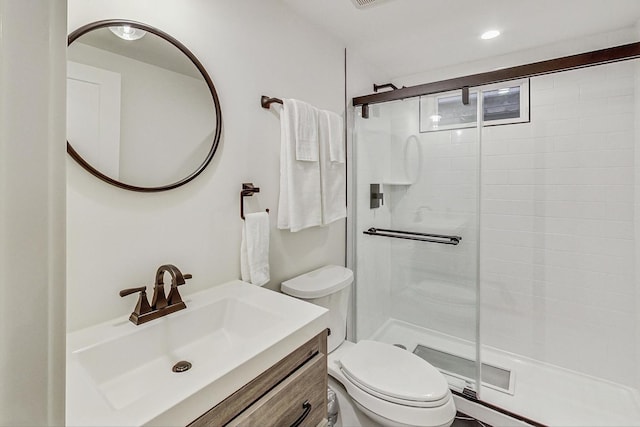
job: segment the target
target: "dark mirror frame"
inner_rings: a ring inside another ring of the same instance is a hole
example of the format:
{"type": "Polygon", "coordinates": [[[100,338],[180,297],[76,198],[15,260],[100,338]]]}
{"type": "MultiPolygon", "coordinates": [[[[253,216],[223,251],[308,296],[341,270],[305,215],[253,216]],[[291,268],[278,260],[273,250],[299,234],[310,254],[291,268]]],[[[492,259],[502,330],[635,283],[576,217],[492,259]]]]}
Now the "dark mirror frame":
{"type": "Polygon", "coordinates": [[[119,19],[94,22],[81,27],[69,34],[68,39],[68,46],[84,34],[96,29],[114,26],[128,25],[156,35],[170,43],[187,56],[203,76],[211,94],[215,109],[216,126],[211,148],[207,156],[194,172],[179,181],[171,184],[155,187],[140,187],[124,183],[107,176],[96,169],[80,156],[67,140],[67,153],[86,170],[96,177],[117,187],[132,191],[143,192],[159,192],[173,189],[188,183],[200,174],[210,163],[219,145],[222,128],[222,121],[220,103],[213,82],[203,66],[191,51],[176,39],[164,32],[154,27],[139,22],[119,19]]]}

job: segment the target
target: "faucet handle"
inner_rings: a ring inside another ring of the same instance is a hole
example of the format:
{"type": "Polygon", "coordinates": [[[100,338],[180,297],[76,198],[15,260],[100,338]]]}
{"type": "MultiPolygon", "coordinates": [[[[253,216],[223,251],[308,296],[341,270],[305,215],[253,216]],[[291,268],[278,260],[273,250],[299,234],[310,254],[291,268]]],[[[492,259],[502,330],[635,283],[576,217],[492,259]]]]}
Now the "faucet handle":
{"type": "Polygon", "coordinates": [[[138,292],[145,292],[146,294],[146,286],[142,286],[144,287],[132,288],[128,288],[120,291],[119,294],[122,297],[138,292]]]}
{"type": "Polygon", "coordinates": [[[141,287],[124,289],[120,291],[119,294],[122,297],[138,292],[139,292],[139,297],[135,308],[131,315],[139,316],[151,312],[152,310],[147,298],[146,293],[146,286],[141,287]]]}

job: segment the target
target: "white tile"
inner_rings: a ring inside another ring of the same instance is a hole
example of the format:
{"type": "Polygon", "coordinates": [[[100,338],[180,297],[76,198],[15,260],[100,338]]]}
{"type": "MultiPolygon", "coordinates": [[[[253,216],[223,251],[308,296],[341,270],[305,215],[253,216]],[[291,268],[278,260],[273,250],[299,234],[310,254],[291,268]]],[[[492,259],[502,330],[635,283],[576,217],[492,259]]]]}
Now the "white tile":
{"type": "Polygon", "coordinates": [[[486,185],[501,184],[505,184],[509,183],[509,171],[505,170],[489,170],[483,169],[482,174],[482,183],[486,185]]]}
{"type": "MultiPolygon", "coordinates": [[[[606,107],[607,101],[606,99],[590,97],[581,98],[579,102],[572,106],[578,113],[578,117],[598,117],[604,114],[608,114],[606,107]]],[[[569,108],[571,106],[567,106],[564,108],[569,108]]]]}
{"type": "Polygon", "coordinates": [[[625,75],[618,77],[608,76],[611,77],[607,79],[605,86],[608,92],[608,97],[612,97],[628,95],[633,95],[635,90],[635,76],[631,75],[625,75]]]}
{"type": "Polygon", "coordinates": [[[456,130],[450,132],[450,139],[452,143],[456,143],[475,144],[478,139],[478,130],[475,128],[466,128],[462,129],[456,130]]]}
{"type": "Polygon", "coordinates": [[[630,95],[624,95],[620,96],[610,97],[607,99],[606,110],[606,114],[614,114],[629,113],[633,113],[635,108],[635,101],[634,96],[630,95]]]}
{"type": "Polygon", "coordinates": [[[484,141],[482,147],[483,155],[502,155],[510,153],[510,145],[512,145],[512,141],[502,140],[491,140],[489,141],[484,141]]]}
{"type": "Polygon", "coordinates": [[[534,77],[530,79],[530,89],[531,93],[536,93],[541,90],[549,89],[553,89],[554,83],[554,76],[551,74],[546,75],[534,77]]]}
{"type": "Polygon", "coordinates": [[[492,156],[488,156],[484,157],[482,163],[482,167],[487,170],[508,170],[510,167],[509,156],[503,155],[496,155],[492,156]]]}
{"type": "Polygon", "coordinates": [[[633,131],[629,130],[624,131],[616,130],[616,131],[608,133],[605,137],[604,141],[607,147],[611,149],[633,148],[635,139],[633,131]]]}
{"type": "Polygon", "coordinates": [[[554,103],[551,104],[535,106],[535,108],[532,108],[530,114],[530,120],[533,122],[553,120],[558,118],[556,113],[557,105],[554,103]]]}
{"type": "Polygon", "coordinates": [[[543,89],[532,91],[530,99],[531,107],[534,108],[538,106],[553,105],[555,102],[555,90],[552,88],[546,88],[548,89],[543,89]]]}
{"type": "Polygon", "coordinates": [[[532,128],[530,123],[516,123],[516,124],[492,126],[487,126],[483,128],[483,140],[486,138],[490,140],[492,139],[497,140],[512,140],[532,137],[532,128]]]}
{"type": "Polygon", "coordinates": [[[585,152],[579,154],[581,167],[591,167],[614,168],[620,167],[627,168],[633,167],[634,163],[634,156],[632,150],[622,149],[624,150],[609,150],[585,152]]]}
{"type": "Polygon", "coordinates": [[[580,121],[577,119],[556,119],[554,120],[532,122],[533,136],[537,138],[544,137],[550,137],[564,135],[572,135],[577,134],[580,129],[580,121]]]}
{"type": "Polygon", "coordinates": [[[582,91],[582,85],[577,82],[568,82],[554,88],[554,105],[574,105],[579,102],[582,91]]]}
{"type": "Polygon", "coordinates": [[[610,92],[608,88],[603,84],[598,84],[584,83],[580,85],[580,101],[587,100],[604,99],[610,96],[610,92]]]}
{"type": "MultiPolygon", "coordinates": [[[[581,116],[582,110],[578,106],[577,102],[570,102],[572,103],[554,104],[552,108],[553,114],[552,118],[557,119],[573,119],[577,118],[581,116]]],[[[532,116],[532,120],[534,119],[532,116]]]]}
{"type": "Polygon", "coordinates": [[[465,170],[470,171],[477,170],[478,163],[476,157],[466,156],[464,157],[455,157],[451,159],[451,170],[465,170]]]}
{"type": "Polygon", "coordinates": [[[532,169],[517,169],[508,171],[509,180],[508,183],[516,185],[525,184],[534,184],[540,182],[540,177],[536,170],[532,169]]]}

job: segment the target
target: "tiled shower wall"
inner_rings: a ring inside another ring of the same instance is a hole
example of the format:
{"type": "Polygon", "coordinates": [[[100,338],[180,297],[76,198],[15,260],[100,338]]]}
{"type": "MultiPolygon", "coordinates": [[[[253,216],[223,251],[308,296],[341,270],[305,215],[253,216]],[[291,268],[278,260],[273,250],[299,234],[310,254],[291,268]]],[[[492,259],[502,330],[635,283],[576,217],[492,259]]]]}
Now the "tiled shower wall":
{"type": "Polygon", "coordinates": [[[486,344],[539,360],[627,384],[634,384],[637,355],[635,341],[637,324],[635,267],[634,203],[636,124],[635,86],[636,60],[531,78],[531,123],[483,128],[481,246],[482,296],[482,342],[486,344]]]}
{"type": "MultiPolygon", "coordinates": [[[[638,299],[635,272],[635,229],[636,149],[636,62],[629,61],[533,78],[530,83],[531,123],[483,127],[481,169],[481,343],[486,345],[624,384],[635,385],[638,329],[637,303],[638,299]]],[[[367,256],[391,263],[370,271],[365,285],[359,276],[357,310],[395,318],[469,340],[475,341],[477,180],[478,176],[477,148],[479,136],[476,128],[427,133],[418,133],[418,99],[380,105],[380,116],[391,120],[391,139],[377,138],[377,143],[389,144],[385,157],[369,160],[370,182],[397,180],[399,160],[411,135],[418,135],[422,162],[417,180],[411,185],[384,185],[387,204],[376,213],[367,212],[366,199],[358,200],[358,221],[364,226],[361,215],[368,215],[367,224],[408,230],[462,235],[463,239],[458,247],[388,239],[386,243],[360,237],[358,248],[386,244],[384,254],[376,250],[367,256]],[[370,175],[376,167],[391,177],[370,175]],[[378,294],[376,288],[383,287],[385,294],[378,294]]],[[[363,322],[358,318],[358,338],[365,338],[363,322]]],[[[368,330],[379,326],[380,321],[369,324],[368,330]]],[[[369,184],[359,178],[359,188],[369,184]]],[[[360,168],[362,150],[356,156],[360,168]]]]}

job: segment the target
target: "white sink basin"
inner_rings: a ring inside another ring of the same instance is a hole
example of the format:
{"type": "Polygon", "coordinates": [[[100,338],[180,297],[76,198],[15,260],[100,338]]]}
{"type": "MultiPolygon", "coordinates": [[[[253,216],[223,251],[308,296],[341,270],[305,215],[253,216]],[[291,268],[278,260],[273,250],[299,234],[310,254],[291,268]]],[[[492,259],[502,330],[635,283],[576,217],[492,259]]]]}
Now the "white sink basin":
{"type": "Polygon", "coordinates": [[[235,391],[327,326],[326,310],[285,295],[238,281],[234,281],[185,297],[186,309],[137,327],[124,318],[69,334],[67,340],[67,425],[110,425],[187,424],[235,391]],[[193,364],[188,371],[176,373],[171,370],[175,363],[184,360],[193,364]]]}

